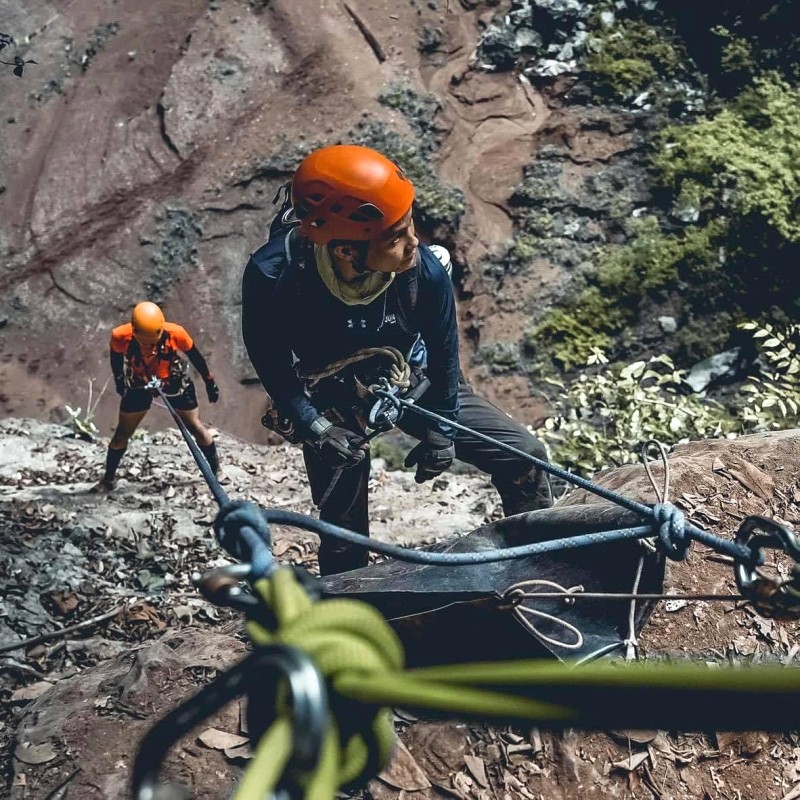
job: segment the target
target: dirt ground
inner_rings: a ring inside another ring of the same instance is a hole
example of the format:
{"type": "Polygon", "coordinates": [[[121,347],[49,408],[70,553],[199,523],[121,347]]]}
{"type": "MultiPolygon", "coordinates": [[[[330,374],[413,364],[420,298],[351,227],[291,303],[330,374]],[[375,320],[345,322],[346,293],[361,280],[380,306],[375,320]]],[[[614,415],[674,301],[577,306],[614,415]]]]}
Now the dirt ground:
{"type": "MultiPolygon", "coordinates": [[[[0,735],[8,747],[7,788],[12,798],[110,798],[123,796],[136,743],[154,720],[239,658],[246,646],[236,613],[209,605],[193,588],[190,574],[224,562],[209,530],[215,507],[176,431],[158,432],[135,444],[123,464],[120,490],[105,498],[88,493],[102,458],[103,445],[70,438],[63,427],[10,419],[0,424],[0,514],[4,531],[0,557],[8,587],[0,608],[0,645],[121,610],[87,629],[1,654],[3,715],[0,735]]],[[[391,767],[363,791],[371,798],[571,798],[595,795],[628,798],[787,798],[800,786],[800,748],[796,734],[650,731],[590,733],[544,731],[419,720],[399,710],[395,720],[402,742],[391,767]]],[[[800,433],[788,432],[679,446],[670,458],[670,496],[698,525],[729,536],[749,513],[765,514],[794,527],[800,520],[800,433]]],[[[640,658],[692,657],[711,662],[793,661],[800,648],[795,624],[762,619],[740,602],[675,601],[659,606],[640,638],[640,658]]],[[[410,543],[434,543],[498,517],[497,498],[483,477],[451,475],[433,485],[416,486],[410,473],[384,472],[378,462],[371,483],[379,538],[410,543]]],[[[164,775],[192,787],[195,797],[221,797],[231,790],[246,763],[241,709],[234,704],[183,741],[167,757],[164,775]]],[[[246,444],[222,434],[219,441],[230,496],[299,511],[310,505],[296,450],[246,444]]],[[[671,564],[668,592],[734,592],[731,566],[698,545],[685,561],[671,564]]],[[[315,570],[315,539],[301,532],[281,528],[274,543],[278,558],[315,570]]],[[[600,482],[651,503],[654,492],[641,466],[608,472],[600,482]]],[[[561,503],[586,502],[581,492],[574,492],[561,503]]],[[[663,468],[653,465],[654,481],[663,484],[663,468]]],[[[773,568],[786,571],[779,558],[773,568]]]]}

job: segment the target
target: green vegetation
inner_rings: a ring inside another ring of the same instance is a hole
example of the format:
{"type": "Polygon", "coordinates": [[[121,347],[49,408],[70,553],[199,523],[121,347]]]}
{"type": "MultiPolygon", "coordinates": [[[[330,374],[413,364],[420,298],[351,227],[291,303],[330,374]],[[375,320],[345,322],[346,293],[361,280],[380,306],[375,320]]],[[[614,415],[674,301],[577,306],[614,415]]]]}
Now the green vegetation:
{"type": "Polygon", "coordinates": [[[640,93],[657,81],[677,77],[685,70],[686,54],[676,42],[674,35],[662,28],[657,28],[641,20],[628,19],[619,21],[608,29],[599,28],[593,35],[590,46],[593,51],[588,57],[586,66],[591,75],[593,89],[598,98],[615,99],[628,99],[640,93]]]}
{"type": "Polygon", "coordinates": [[[750,379],[741,389],[746,399],[741,411],[744,424],[749,428],[755,430],[781,429],[790,426],[800,426],[800,325],[791,325],[782,329],[769,324],[760,326],[752,321],[741,325],[741,329],[754,331],[753,336],[758,345],[760,368],[759,375],[750,379]]]}
{"type": "Polygon", "coordinates": [[[705,299],[709,279],[721,268],[717,241],[722,227],[715,222],[704,228],[688,228],[680,234],[663,234],[656,218],[646,217],[632,223],[632,239],[628,245],[608,247],[598,253],[599,264],[594,272],[581,276],[570,300],[546,313],[542,319],[526,333],[525,342],[528,350],[546,352],[561,369],[567,370],[584,363],[594,347],[609,350],[613,340],[628,326],[637,322],[641,307],[647,299],[669,288],[678,289],[688,298],[705,299]]]}
{"type": "Polygon", "coordinates": [[[540,322],[524,333],[523,346],[528,355],[537,357],[545,354],[564,371],[584,363],[595,347],[606,351],[612,344],[612,334],[623,327],[625,316],[621,309],[613,309],[596,287],[587,287],[579,292],[577,298],[571,308],[557,307],[549,311],[540,322]]]}
{"type": "Polygon", "coordinates": [[[753,45],[750,41],[733,33],[722,25],[712,27],[711,32],[720,39],[722,44],[720,56],[720,68],[723,73],[732,74],[754,74],[758,69],[753,45]]]}
{"type": "MultiPolygon", "coordinates": [[[[795,132],[800,129],[800,90],[774,74],[756,79],[751,87],[715,115],[688,125],[670,127],[662,134],[653,163],[658,181],[671,195],[673,212],[696,220],[677,233],[666,233],[655,216],[637,220],[630,228],[631,240],[624,246],[609,246],[598,252],[597,270],[580,277],[571,294],[561,305],[552,309],[526,334],[527,351],[545,353],[563,370],[582,364],[594,346],[613,352],[613,343],[626,328],[636,324],[647,300],[657,301],[672,292],[688,317],[720,314],[734,324],[747,316],[762,317],[779,309],[792,320],[800,315],[800,279],[796,265],[800,250],[800,216],[797,212],[797,199],[800,195],[800,143],[795,132]]],[[[723,347],[731,329],[710,336],[697,329],[707,348],[723,347]]],[[[674,341],[693,352],[696,342],[687,341],[688,331],[674,341]]],[[[711,353],[694,353],[701,358],[711,353]]]]}
{"type": "Polygon", "coordinates": [[[751,218],[771,228],[787,242],[800,243],[800,216],[797,212],[797,200],[800,195],[800,140],[797,135],[800,125],[800,88],[791,86],[776,74],[755,79],[753,86],[740,94],[738,98],[712,118],[701,120],[691,125],[670,127],[664,134],[664,146],[653,161],[661,182],[677,195],[690,195],[698,199],[706,218],[721,213],[730,215],[737,226],[751,218]]]}
{"type": "Polygon", "coordinates": [[[723,3],[699,3],[694,0],[663,0],[659,4],[663,13],[669,15],[682,35],[689,51],[715,88],[727,97],[733,97],[750,84],[753,77],[776,70],[792,82],[800,79],[800,40],[797,36],[797,8],[795,0],[727,0],[723,3]]]}
{"type": "MultiPolygon", "coordinates": [[[[547,420],[543,436],[551,443],[554,461],[586,476],[598,470],[640,460],[639,449],[644,442],[654,438],[666,445],[689,440],[717,437],[733,431],[734,423],[723,407],[709,400],[682,393],[680,387],[686,373],[676,369],[669,356],[661,355],[646,362],[639,361],[624,367],[604,368],[602,372],[594,374],[583,373],[567,387],[563,396],[560,414],[547,420]]],[[[596,361],[605,362],[605,358],[601,351],[593,356],[596,361]]]]}
{"type": "Polygon", "coordinates": [[[600,469],[640,460],[639,449],[644,442],[654,438],[667,446],[686,441],[800,426],[800,324],[782,328],[750,322],[741,325],[742,330],[752,331],[761,366],[758,374],[745,383],[729,408],[707,398],[685,392],[682,386],[686,373],[676,368],[669,356],[663,355],[622,367],[610,366],[602,350],[594,349],[588,359],[589,366],[600,371],[585,370],[567,387],[556,381],[549,381],[562,389],[558,414],[547,420],[543,435],[552,445],[554,461],[586,476],[600,469]]]}
{"type": "Polygon", "coordinates": [[[65,424],[71,430],[74,437],[93,442],[99,431],[94,422],[95,412],[108,386],[109,380],[107,380],[93,402],[93,394],[94,378],[88,381],[88,392],[87,403],[85,412],[80,406],[74,408],[66,403],[64,407],[67,417],[65,424]]]}

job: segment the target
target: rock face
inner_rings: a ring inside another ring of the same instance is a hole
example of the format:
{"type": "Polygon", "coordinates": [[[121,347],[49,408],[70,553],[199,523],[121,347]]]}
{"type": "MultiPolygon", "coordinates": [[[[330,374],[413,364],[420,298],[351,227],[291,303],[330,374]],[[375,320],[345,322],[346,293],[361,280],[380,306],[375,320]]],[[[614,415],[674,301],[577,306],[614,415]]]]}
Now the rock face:
{"type": "MultiPolygon", "coordinates": [[[[309,146],[345,140],[384,141],[424,152],[419,197],[430,195],[424,182],[442,180],[450,216],[465,208],[459,231],[439,227],[463,271],[462,326],[466,333],[463,367],[484,393],[529,424],[541,420],[546,404],[532,395],[517,352],[522,331],[600,242],[619,234],[619,219],[647,199],[635,150],[636,129],[644,118],[560,107],[563,84],[542,92],[512,72],[485,71],[475,55],[480,33],[497,15],[496,3],[465,2],[457,12],[414,1],[388,10],[379,0],[364,0],[352,9],[378,41],[383,62],[346,9],[303,0],[207,2],[175,0],[142,8],[133,0],[102,6],[82,0],[54,13],[46,0],[34,0],[23,7],[4,7],[2,24],[15,38],[14,53],[36,60],[20,79],[6,80],[4,131],[0,143],[0,379],[0,408],[7,414],[62,419],[64,404],[86,407],[88,381],[94,381],[95,400],[108,377],[107,344],[110,328],[124,320],[134,302],[148,297],[164,304],[168,317],[187,326],[208,359],[222,389],[221,403],[202,412],[210,421],[252,441],[267,441],[259,423],[262,401],[239,334],[239,277],[250,252],[262,242],[274,209],[272,198],[309,146]],[[509,248],[519,217],[534,214],[551,247],[521,247],[518,273],[496,274],[498,256],[509,248]],[[398,83],[434,93],[434,104],[397,103],[386,99],[398,83]],[[616,201],[609,224],[599,222],[616,201]],[[499,364],[500,382],[487,364],[499,364]],[[473,344],[483,348],[473,365],[473,344]]],[[[588,3],[537,3],[548,58],[558,58],[565,47],[581,48],[588,3]]],[[[514,3],[514,48],[531,53],[540,45],[531,32],[527,5],[514,3]]],[[[117,398],[105,391],[96,407],[96,423],[106,433],[116,419],[117,398]]],[[[164,421],[151,414],[147,424],[159,428],[164,421]]]]}
{"type": "MultiPolygon", "coordinates": [[[[106,498],[86,494],[102,446],[64,437],[64,428],[28,421],[8,420],[0,424],[0,564],[6,577],[0,646],[80,620],[121,603],[128,610],[85,631],[0,655],[0,663],[11,680],[3,690],[9,712],[0,736],[8,740],[7,789],[11,798],[124,798],[136,743],[153,722],[245,653],[238,617],[208,605],[190,588],[189,573],[224,562],[207,531],[214,509],[177,434],[165,431],[133,446],[120,489],[106,498]],[[33,580],[35,590],[28,595],[20,589],[33,580]],[[62,549],[48,546],[60,537],[62,549]]],[[[792,740],[763,734],[555,734],[396,718],[403,746],[389,769],[368,786],[372,798],[461,796],[467,798],[572,798],[592,789],[610,797],[629,797],[631,785],[646,786],[656,774],[661,792],[685,800],[741,786],[743,799],[783,796],[800,780],[792,740]]],[[[678,447],[670,458],[670,498],[702,527],[729,536],[749,514],[764,514],[791,526],[800,522],[800,431],[787,431],[726,441],[704,441],[678,447]]],[[[730,602],[681,601],[659,607],[641,636],[640,655],[668,653],[714,660],[792,659],[800,647],[794,625],[760,618],[730,602]]],[[[375,473],[373,505],[378,536],[396,541],[427,541],[482,524],[494,493],[483,478],[449,475],[437,486],[416,486],[410,473],[375,473]]],[[[242,755],[215,743],[239,741],[241,712],[236,703],[178,744],[166,758],[164,777],[190,786],[196,798],[226,797],[239,777],[242,755]],[[215,734],[196,739],[210,727],[229,736],[215,734]]],[[[310,505],[296,454],[287,448],[242,445],[222,436],[230,496],[253,498],[257,503],[308,512],[310,505]]],[[[727,593],[734,589],[731,565],[708,559],[709,552],[695,544],[686,560],[672,565],[669,591],[727,593]]],[[[654,491],[642,467],[628,466],[600,476],[599,483],[645,502],[654,502],[654,491]]],[[[274,533],[277,558],[314,568],[314,546],[306,534],[282,528],[274,533]]],[[[598,502],[578,490],[561,502],[568,504],[598,502]]],[[[657,486],[665,480],[662,466],[651,467],[657,486]]]]}
{"type": "MultiPolygon", "coordinates": [[[[388,11],[384,3],[367,0],[352,9],[377,39],[384,59],[381,63],[354,19],[340,6],[322,7],[311,0],[258,3],[247,0],[208,4],[205,0],[173,0],[144,7],[132,0],[102,6],[82,0],[56,12],[46,0],[33,0],[25,6],[2,4],[2,28],[14,37],[13,52],[34,60],[20,80],[4,74],[4,115],[0,151],[0,318],[4,321],[0,343],[0,407],[7,414],[57,415],[66,403],[85,406],[88,379],[102,387],[108,375],[107,348],[109,329],[124,320],[134,302],[147,297],[163,303],[169,318],[185,324],[207,356],[222,388],[221,403],[205,414],[238,435],[266,442],[259,425],[261,390],[241,384],[253,378],[239,334],[239,282],[247,257],[263,240],[274,210],[271,200],[309,144],[356,138],[363,115],[393,131],[409,131],[403,115],[378,103],[378,95],[399,78],[422,87],[449,80],[451,64],[463,69],[476,40],[480,8],[462,15],[445,15],[433,5],[402,4],[388,11]],[[440,31],[426,47],[424,66],[418,49],[423,30],[440,31]]],[[[536,95],[518,90],[505,135],[509,142],[539,123],[536,95]]],[[[479,163],[484,150],[498,145],[499,116],[460,155],[465,165],[479,163]]],[[[116,398],[106,392],[96,409],[100,429],[107,431],[116,416],[116,398]]],[[[527,147],[508,161],[512,186],[530,152],[527,147]]],[[[504,88],[488,75],[480,91],[500,95],[504,88]]],[[[460,103],[448,93],[443,97],[449,107],[460,103]]]]}

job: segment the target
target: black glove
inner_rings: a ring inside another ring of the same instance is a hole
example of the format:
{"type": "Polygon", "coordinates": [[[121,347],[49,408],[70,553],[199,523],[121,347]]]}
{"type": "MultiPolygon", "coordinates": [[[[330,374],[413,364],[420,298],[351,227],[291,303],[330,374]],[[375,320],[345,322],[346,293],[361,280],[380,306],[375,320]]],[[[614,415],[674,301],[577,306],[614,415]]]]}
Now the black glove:
{"type": "Polygon", "coordinates": [[[124,376],[114,376],[115,386],[116,391],[119,396],[123,397],[126,393],[127,389],[124,376]]]}
{"type": "Polygon", "coordinates": [[[439,432],[430,430],[425,433],[425,438],[409,452],[404,462],[405,467],[418,466],[415,477],[416,483],[422,483],[439,475],[450,467],[455,456],[455,448],[452,440],[439,432]]]}
{"type": "Polygon", "coordinates": [[[321,457],[329,466],[340,467],[354,467],[361,463],[367,452],[363,449],[364,437],[346,429],[332,424],[322,432],[315,443],[321,457]]]}
{"type": "Polygon", "coordinates": [[[218,386],[213,377],[210,376],[204,379],[206,388],[207,396],[210,403],[216,403],[219,399],[220,394],[218,386]]]}

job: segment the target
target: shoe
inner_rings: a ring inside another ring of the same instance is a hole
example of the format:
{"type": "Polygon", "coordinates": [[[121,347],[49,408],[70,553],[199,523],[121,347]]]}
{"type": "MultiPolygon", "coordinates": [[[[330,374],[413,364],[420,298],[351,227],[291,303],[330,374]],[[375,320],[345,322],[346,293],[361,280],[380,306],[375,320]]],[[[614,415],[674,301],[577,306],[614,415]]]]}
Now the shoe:
{"type": "Polygon", "coordinates": [[[104,477],[88,491],[94,494],[108,494],[116,488],[117,482],[116,480],[109,480],[104,477]]]}

